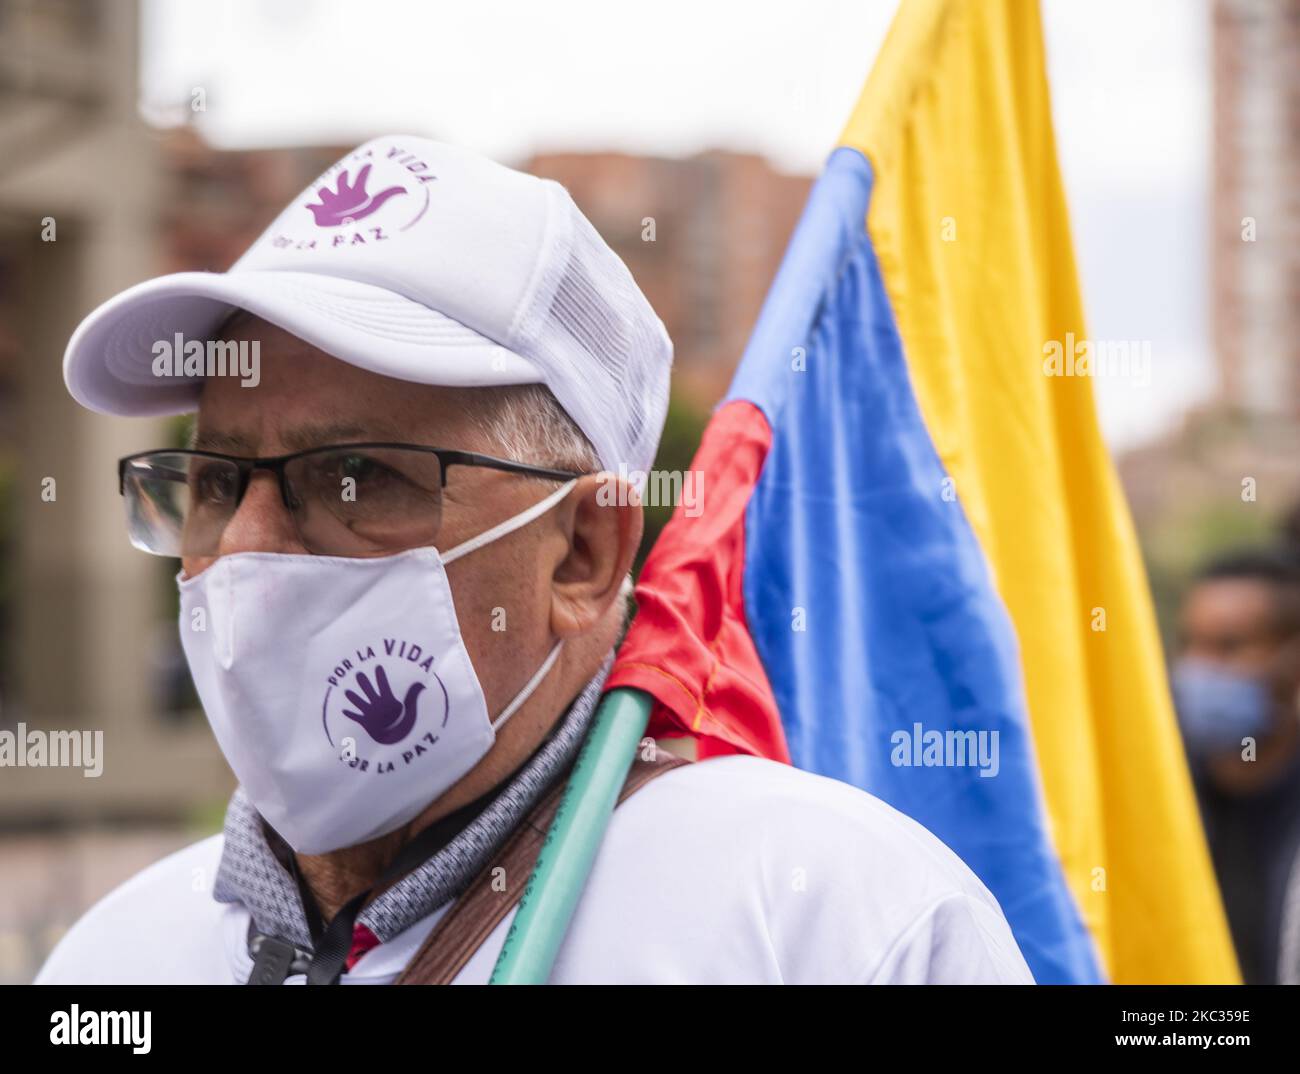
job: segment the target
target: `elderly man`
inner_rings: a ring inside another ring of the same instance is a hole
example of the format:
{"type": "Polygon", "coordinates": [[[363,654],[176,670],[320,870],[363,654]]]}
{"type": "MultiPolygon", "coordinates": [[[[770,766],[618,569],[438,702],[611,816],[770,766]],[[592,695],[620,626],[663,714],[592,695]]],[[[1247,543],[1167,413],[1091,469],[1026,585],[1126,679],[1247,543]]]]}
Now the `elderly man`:
{"type": "MultiPolygon", "coordinates": [[[[119,464],[131,538],[143,551],[180,558],[181,639],[204,710],[239,783],[221,832],[156,863],[104,898],[61,940],[39,982],[373,983],[487,980],[514,912],[465,909],[493,904],[493,866],[563,781],[592,718],[624,620],[628,575],[643,529],[634,489],[608,495],[617,475],[650,468],[666,410],[672,344],[630,275],[560,187],[436,142],[393,136],[362,145],[290,205],[229,273],[168,276],[133,288],[94,312],[71,339],[65,365],[70,392],[85,406],[115,414],[198,411],[192,447],[141,452],[119,464]]],[[[997,901],[961,861],[923,828],[859,789],[758,758],[732,757],[656,768],[614,814],[552,973],[552,982],[1031,982],[997,901]]]]}

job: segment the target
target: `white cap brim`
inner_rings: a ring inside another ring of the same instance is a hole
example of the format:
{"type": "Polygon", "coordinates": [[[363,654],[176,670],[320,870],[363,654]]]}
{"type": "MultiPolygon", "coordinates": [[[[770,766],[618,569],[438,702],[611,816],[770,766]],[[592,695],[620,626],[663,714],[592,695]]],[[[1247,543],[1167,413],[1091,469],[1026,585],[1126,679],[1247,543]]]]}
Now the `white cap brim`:
{"type": "Polygon", "coordinates": [[[64,358],[65,381],[72,395],[81,404],[98,412],[127,416],[185,413],[196,408],[203,378],[154,375],[155,348],[161,341],[171,344],[178,332],[185,341],[207,341],[237,307],[248,311],[339,359],[366,370],[406,381],[452,387],[477,387],[544,382],[543,374],[530,361],[446,315],[383,287],[319,273],[247,270],[228,273],[185,272],[152,279],[120,293],[87,316],[70,339],[64,358]]]}

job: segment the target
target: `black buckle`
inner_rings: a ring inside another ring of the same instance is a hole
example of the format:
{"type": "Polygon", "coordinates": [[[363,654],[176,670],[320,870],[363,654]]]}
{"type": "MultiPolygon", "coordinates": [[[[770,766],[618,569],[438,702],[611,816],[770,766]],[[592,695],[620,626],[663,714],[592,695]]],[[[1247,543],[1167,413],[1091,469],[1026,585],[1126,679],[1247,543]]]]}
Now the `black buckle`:
{"type": "Polygon", "coordinates": [[[246,983],[250,985],[281,985],[290,974],[306,972],[311,960],[311,954],[286,941],[273,936],[255,933],[250,937],[249,950],[254,960],[254,966],[246,983]]]}

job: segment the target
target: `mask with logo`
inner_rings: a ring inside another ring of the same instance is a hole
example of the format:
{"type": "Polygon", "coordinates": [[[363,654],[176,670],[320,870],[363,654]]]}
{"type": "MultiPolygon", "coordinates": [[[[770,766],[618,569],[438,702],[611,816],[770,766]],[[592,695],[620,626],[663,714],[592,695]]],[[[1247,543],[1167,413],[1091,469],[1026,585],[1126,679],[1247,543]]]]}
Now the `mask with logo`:
{"type": "Polygon", "coordinates": [[[1271,718],[1271,699],[1266,685],[1258,679],[1232,671],[1208,662],[1187,658],[1176,663],[1171,677],[1174,697],[1180,725],[1189,753],[1202,754],[1240,750],[1243,738],[1257,738],[1267,732],[1271,718]]]}
{"type": "Polygon", "coordinates": [[[194,578],[179,577],[182,643],[196,688],[220,748],[256,810],[297,853],[319,854],[364,842],[401,828],[470,771],[493,747],[497,730],[530,696],[556,662],[562,642],[557,642],[533,676],[495,719],[490,719],[483,692],[460,633],[445,568],[449,563],[529,523],[559,502],[575,484],[571,481],[529,509],[442,554],[428,546],[384,557],[362,558],[242,552],[221,557],[194,578]]]}

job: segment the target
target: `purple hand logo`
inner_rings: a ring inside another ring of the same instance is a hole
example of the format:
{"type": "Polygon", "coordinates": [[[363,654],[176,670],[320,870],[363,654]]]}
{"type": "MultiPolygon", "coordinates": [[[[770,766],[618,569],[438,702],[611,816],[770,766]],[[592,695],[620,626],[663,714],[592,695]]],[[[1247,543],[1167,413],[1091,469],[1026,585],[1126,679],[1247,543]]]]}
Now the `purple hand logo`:
{"type": "Polygon", "coordinates": [[[339,177],[335,192],[323,187],[317,192],[321,203],[307,205],[319,227],[336,227],[346,223],[362,219],[377,211],[385,202],[394,196],[407,193],[401,185],[390,187],[374,195],[369,195],[365,188],[372,165],[367,164],[360,171],[352,185],[348,184],[348,173],[345,169],[339,177]]]}
{"type": "Polygon", "coordinates": [[[380,665],[375,668],[376,685],[372,686],[365,673],[359,673],[355,679],[365,698],[349,689],[344,695],[357,711],[343,710],[344,715],[360,724],[375,742],[384,745],[393,745],[403,740],[411,731],[417,718],[417,700],[426,685],[416,682],[410,686],[403,701],[399,702],[392,691],[384,668],[380,665]]]}

